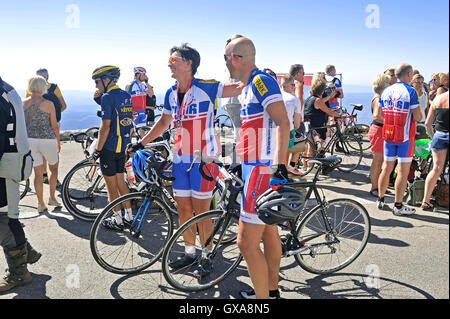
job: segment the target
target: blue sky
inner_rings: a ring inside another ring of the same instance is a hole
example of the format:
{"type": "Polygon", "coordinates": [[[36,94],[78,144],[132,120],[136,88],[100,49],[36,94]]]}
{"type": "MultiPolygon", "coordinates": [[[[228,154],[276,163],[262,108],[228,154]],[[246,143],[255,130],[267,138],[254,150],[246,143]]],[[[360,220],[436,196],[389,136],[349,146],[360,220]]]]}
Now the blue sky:
{"type": "Polygon", "coordinates": [[[287,72],[291,64],[298,63],[304,64],[306,72],[323,71],[326,64],[334,64],[343,75],[344,90],[346,84],[370,86],[373,78],[379,73],[402,62],[410,63],[428,78],[435,72],[448,72],[449,66],[449,6],[448,1],[438,0],[421,1],[413,0],[378,1],[332,0],[315,1],[293,0],[265,1],[218,1],[214,0],[126,1],[23,1],[2,3],[0,14],[0,29],[3,37],[0,46],[0,75],[18,89],[24,89],[28,79],[36,69],[43,66],[49,69],[51,81],[58,83],[63,90],[95,90],[90,75],[95,67],[108,64],[118,65],[123,71],[119,84],[123,86],[132,79],[132,66],[141,65],[149,69],[149,78],[157,93],[162,94],[173,82],[169,75],[167,63],[170,48],[186,41],[200,52],[202,60],[197,77],[224,80],[227,74],[223,59],[223,48],[225,39],[235,33],[243,34],[254,41],[257,51],[257,67],[270,67],[276,72],[287,72]],[[365,20],[375,12],[365,10],[372,3],[379,11],[379,28],[368,28],[365,20]]]}

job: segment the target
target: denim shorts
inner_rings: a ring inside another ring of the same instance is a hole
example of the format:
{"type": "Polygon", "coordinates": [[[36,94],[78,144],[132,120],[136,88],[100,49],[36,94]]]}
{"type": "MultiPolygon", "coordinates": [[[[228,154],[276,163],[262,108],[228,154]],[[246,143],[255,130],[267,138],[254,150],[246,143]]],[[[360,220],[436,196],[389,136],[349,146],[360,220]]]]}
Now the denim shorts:
{"type": "Polygon", "coordinates": [[[434,135],[432,140],[430,146],[433,151],[438,151],[446,149],[448,149],[449,145],[449,133],[444,133],[436,132],[434,135]]]}

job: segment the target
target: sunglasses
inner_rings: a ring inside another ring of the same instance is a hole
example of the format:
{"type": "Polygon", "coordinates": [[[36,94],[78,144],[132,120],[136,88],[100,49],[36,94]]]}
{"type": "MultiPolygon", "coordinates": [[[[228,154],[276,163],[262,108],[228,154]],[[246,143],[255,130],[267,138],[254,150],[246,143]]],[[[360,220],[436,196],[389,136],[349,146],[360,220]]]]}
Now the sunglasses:
{"type": "Polygon", "coordinates": [[[171,63],[171,64],[181,60],[185,61],[184,60],[184,58],[176,56],[171,56],[169,59],[169,63],[171,63]]]}
{"type": "Polygon", "coordinates": [[[242,55],[238,55],[233,53],[228,55],[224,54],[224,60],[227,61],[228,59],[228,57],[233,56],[235,56],[240,58],[244,57],[242,55]]]}

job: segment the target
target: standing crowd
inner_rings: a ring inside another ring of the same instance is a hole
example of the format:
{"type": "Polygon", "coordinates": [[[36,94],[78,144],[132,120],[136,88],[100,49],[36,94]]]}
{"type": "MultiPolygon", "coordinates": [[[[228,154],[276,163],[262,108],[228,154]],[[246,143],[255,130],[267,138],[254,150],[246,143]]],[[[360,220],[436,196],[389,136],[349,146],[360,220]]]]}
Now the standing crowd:
{"type": "MultiPolygon", "coordinates": [[[[110,202],[129,191],[124,181],[125,163],[128,152],[141,157],[145,145],[159,137],[173,124],[175,131],[174,153],[172,174],[175,179],[172,185],[180,225],[197,215],[209,210],[214,184],[202,178],[198,171],[198,165],[188,172],[196,150],[201,150],[204,157],[216,157],[220,151],[220,142],[214,131],[214,118],[218,99],[224,99],[223,107],[230,115],[234,128],[236,151],[242,166],[242,178],[245,184],[242,199],[237,244],[245,260],[254,290],[239,292],[246,299],[279,297],[278,283],[281,254],[281,244],[277,226],[268,225],[259,219],[255,209],[256,199],[270,187],[284,185],[289,179],[288,174],[296,174],[299,152],[291,151],[296,142],[296,132],[321,127],[343,116],[339,110],[339,99],[345,96],[334,66],[328,65],[323,73],[316,74],[313,79],[310,96],[304,100],[304,67],[300,64],[294,64],[278,84],[276,74],[270,69],[261,70],[255,65],[256,49],[252,41],[241,35],[234,35],[225,42],[224,61],[231,76],[226,83],[195,78],[201,60],[199,52],[186,44],[171,48],[168,63],[171,76],[176,82],[165,94],[161,117],[154,125],[156,100],[144,67],[134,67],[135,79],[123,91],[117,84],[121,70],[116,66],[102,66],[94,70],[92,76],[96,89],[94,99],[101,107],[101,122],[96,149],[92,156],[93,160],[99,159],[110,202]],[[131,144],[132,120],[136,127],[153,123],[151,130],[137,143],[131,144]],[[262,240],[264,251],[259,247],[262,240]]],[[[22,104],[15,90],[0,79],[1,96],[6,102],[0,111],[13,123],[15,137],[13,145],[5,145],[1,154],[5,158],[14,153],[17,158],[14,163],[20,176],[3,175],[7,170],[4,158],[0,162],[0,241],[8,262],[9,272],[0,282],[0,292],[32,281],[26,265],[36,262],[40,256],[27,241],[18,217],[18,181],[30,177],[30,153],[34,161],[34,185],[37,196],[39,214],[47,210],[43,195],[43,185],[48,165],[50,194],[47,205],[60,206],[54,194],[58,183],[58,168],[60,147],[59,122],[66,105],[58,87],[48,82],[48,72],[41,68],[28,84],[27,97],[22,104]]],[[[434,167],[426,179],[431,189],[440,173],[448,146],[448,77],[434,75],[429,89],[420,74],[415,74],[411,66],[403,64],[379,76],[374,83],[375,96],[372,102],[373,122],[369,133],[372,145],[373,161],[371,169],[372,193],[378,198],[377,205],[383,207],[390,174],[397,162],[394,215],[411,214],[412,210],[402,204],[417,126],[421,128],[423,134],[433,132],[432,125],[436,118],[436,126],[432,144],[434,167]]],[[[195,260],[194,238],[185,236],[185,254],[169,264],[176,270],[190,264],[195,260]]],[[[124,215],[119,211],[102,226],[119,232],[133,217],[131,208],[126,206],[124,215]]],[[[193,274],[198,277],[207,276],[212,267],[206,260],[193,274]]],[[[214,180],[218,173],[217,165],[209,162],[207,170],[214,180]]],[[[320,143],[327,140],[327,129],[318,129],[320,143]]],[[[200,238],[212,228],[206,223],[199,234],[200,238]]],[[[431,205],[426,194],[422,207],[431,205]]]]}

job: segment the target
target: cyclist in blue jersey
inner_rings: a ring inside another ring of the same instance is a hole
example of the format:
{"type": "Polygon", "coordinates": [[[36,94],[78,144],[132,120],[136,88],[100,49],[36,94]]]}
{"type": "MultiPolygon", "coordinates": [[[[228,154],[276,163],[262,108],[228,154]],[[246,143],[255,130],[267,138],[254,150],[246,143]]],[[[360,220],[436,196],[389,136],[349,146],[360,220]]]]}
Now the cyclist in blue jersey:
{"type": "Polygon", "coordinates": [[[242,164],[242,176],[245,184],[242,196],[241,209],[237,242],[241,252],[247,264],[247,268],[255,291],[245,291],[240,293],[243,298],[279,298],[278,285],[278,278],[281,255],[281,244],[277,227],[264,224],[258,217],[255,210],[255,204],[258,197],[272,185],[285,183],[287,179],[286,156],[289,140],[289,121],[279,86],[275,79],[258,69],[255,64],[255,46],[250,39],[242,37],[233,40],[226,46],[224,56],[231,78],[235,78],[246,84],[240,96],[242,125],[239,134],[239,142],[236,148],[242,164]],[[260,250],[261,239],[264,244],[264,253],[260,250]]]}
{"type": "MultiPolygon", "coordinates": [[[[126,92],[120,89],[116,84],[120,75],[120,69],[115,66],[103,66],[94,70],[91,78],[95,81],[97,90],[102,93],[101,99],[102,119],[98,135],[98,140],[95,152],[93,156],[94,161],[100,158],[100,167],[106,183],[108,195],[108,199],[110,202],[122,195],[128,194],[129,190],[124,180],[124,172],[126,157],[125,150],[127,145],[131,142],[130,135],[130,131],[132,127],[132,109],[131,96],[126,92]]],[[[125,206],[125,213],[123,217],[119,206],[112,218],[104,221],[103,225],[108,228],[119,231],[123,229],[124,222],[132,221],[133,216],[128,202],[125,206]]]]}

